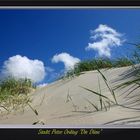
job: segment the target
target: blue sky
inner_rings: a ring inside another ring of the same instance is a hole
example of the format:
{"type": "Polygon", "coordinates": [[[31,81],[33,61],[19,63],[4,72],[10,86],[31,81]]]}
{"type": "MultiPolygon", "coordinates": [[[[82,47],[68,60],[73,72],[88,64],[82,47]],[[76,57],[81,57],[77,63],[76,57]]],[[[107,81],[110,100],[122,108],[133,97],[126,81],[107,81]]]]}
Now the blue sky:
{"type": "MultiPolygon", "coordinates": [[[[79,9],[51,9],[47,10],[0,10],[0,67],[2,72],[4,62],[11,57],[16,55],[25,56],[31,60],[37,59],[43,62],[45,67],[49,68],[51,72],[47,72],[47,74],[42,82],[50,82],[53,80],[52,75],[56,74],[65,69],[64,67],[64,63],[60,62],[56,63],[52,63],[52,59],[54,55],[59,54],[63,52],[70,54],[72,56],[81,60],[93,58],[98,55],[98,51],[91,49],[93,50],[86,51],[85,49],[91,41],[90,36],[91,38],[90,30],[95,30],[101,25],[106,25],[111,28],[122,34],[124,39],[128,42],[136,43],[140,41],[140,9],[79,9]]],[[[111,52],[111,58],[119,57],[123,55],[129,56],[134,48],[130,45],[126,44],[124,41],[121,46],[117,47],[112,47],[111,52]]]]}

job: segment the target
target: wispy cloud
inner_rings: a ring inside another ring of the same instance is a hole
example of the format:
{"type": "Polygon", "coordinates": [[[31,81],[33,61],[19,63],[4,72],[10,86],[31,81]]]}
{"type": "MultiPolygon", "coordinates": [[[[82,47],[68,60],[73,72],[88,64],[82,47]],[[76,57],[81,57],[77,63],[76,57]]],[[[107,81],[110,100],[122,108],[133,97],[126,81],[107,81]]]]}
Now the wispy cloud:
{"type": "Polygon", "coordinates": [[[93,41],[92,43],[88,43],[88,47],[87,45],[86,50],[93,50],[97,51],[99,56],[111,57],[111,48],[114,47],[118,47],[122,45],[125,40],[123,38],[123,34],[118,32],[114,29],[106,25],[100,24],[97,29],[93,30],[91,30],[91,38],[93,41]]]}
{"type": "Polygon", "coordinates": [[[2,76],[7,77],[7,76],[11,76],[17,79],[22,78],[29,78],[34,82],[39,82],[43,80],[45,78],[46,74],[44,65],[42,61],[35,59],[37,60],[32,60],[26,57],[27,56],[15,55],[17,56],[13,56],[9,58],[9,59],[5,61],[1,71],[2,76]]]}
{"type": "Polygon", "coordinates": [[[65,69],[66,71],[74,68],[74,65],[79,62],[80,62],[80,59],[72,56],[70,54],[63,52],[64,53],[57,54],[53,56],[52,61],[54,63],[63,62],[65,67],[65,69]]]}

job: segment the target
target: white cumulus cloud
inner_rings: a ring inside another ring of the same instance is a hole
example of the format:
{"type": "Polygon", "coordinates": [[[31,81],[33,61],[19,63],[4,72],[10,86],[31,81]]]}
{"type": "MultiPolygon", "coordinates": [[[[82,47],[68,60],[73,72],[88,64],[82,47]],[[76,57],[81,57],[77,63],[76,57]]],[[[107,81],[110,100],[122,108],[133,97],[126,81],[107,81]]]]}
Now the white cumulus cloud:
{"type": "Polygon", "coordinates": [[[44,65],[42,61],[35,59],[36,60],[32,60],[26,57],[27,56],[15,55],[17,56],[13,56],[9,58],[9,59],[5,61],[1,71],[1,73],[4,77],[11,76],[17,79],[22,78],[29,78],[34,82],[38,82],[42,81],[45,77],[46,74],[44,65]]]}
{"type": "Polygon", "coordinates": [[[72,56],[70,54],[63,52],[64,53],[57,54],[53,56],[52,61],[54,63],[63,62],[65,67],[65,69],[66,71],[74,68],[74,65],[79,62],[80,62],[80,59],[72,56]]]}
{"type": "Polygon", "coordinates": [[[114,47],[118,47],[122,45],[125,40],[123,38],[123,34],[122,34],[118,32],[114,29],[106,25],[100,24],[97,29],[91,31],[91,38],[93,41],[92,43],[88,43],[88,47],[87,45],[86,50],[93,50],[97,51],[99,56],[102,56],[111,57],[111,48],[114,47]]]}

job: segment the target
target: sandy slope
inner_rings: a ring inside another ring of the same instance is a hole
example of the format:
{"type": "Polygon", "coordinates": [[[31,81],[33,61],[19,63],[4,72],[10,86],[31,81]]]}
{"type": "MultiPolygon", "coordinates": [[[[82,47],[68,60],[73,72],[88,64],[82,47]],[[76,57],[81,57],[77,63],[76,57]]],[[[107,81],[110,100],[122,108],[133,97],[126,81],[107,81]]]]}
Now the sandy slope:
{"type": "MultiPolygon", "coordinates": [[[[24,113],[22,112],[17,112],[12,114],[4,115],[0,115],[0,124],[31,124],[39,120],[44,122],[48,126],[73,126],[71,127],[80,126],[86,126],[84,127],[99,125],[107,126],[112,125],[120,125],[124,126],[125,125],[140,126],[140,109],[139,111],[140,106],[137,105],[132,107],[139,110],[125,108],[120,106],[113,106],[107,111],[103,110],[97,112],[93,106],[87,102],[86,98],[87,99],[99,106],[99,97],[80,87],[81,86],[89,88],[95,91],[99,91],[98,77],[101,85],[101,90],[103,95],[107,96],[113,100],[111,94],[108,89],[101,76],[97,71],[89,71],[91,72],[86,72],[78,77],[70,79],[62,80],[55,82],[43,88],[36,90],[31,96],[33,99],[32,106],[38,111],[39,115],[37,117],[34,113],[30,108],[27,108],[24,113]]],[[[123,68],[118,68],[107,70],[102,70],[102,71],[108,80],[112,88],[113,87],[131,78],[131,67],[125,67],[123,68]]],[[[127,98],[124,98],[126,95],[132,88],[128,87],[127,88],[119,90],[115,92],[117,99],[120,104],[124,104],[127,103],[127,98]]],[[[127,97],[134,95],[139,94],[139,90],[137,90],[132,94],[127,97]]],[[[129,104],[125,106],[130,106],[129,104]]]]}

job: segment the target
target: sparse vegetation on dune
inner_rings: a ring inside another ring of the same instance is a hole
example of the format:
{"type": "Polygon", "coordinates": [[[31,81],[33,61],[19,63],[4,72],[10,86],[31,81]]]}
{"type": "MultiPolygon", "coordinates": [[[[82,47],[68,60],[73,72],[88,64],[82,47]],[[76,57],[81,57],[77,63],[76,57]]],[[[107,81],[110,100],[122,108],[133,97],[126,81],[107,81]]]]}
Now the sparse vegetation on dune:
{"type": "Polygon", "coordinates": [[[121,67],[130,66],[134,64],[137,64],[128,58],[124,57],[125,58],[118,58],[118,59],[114,61],[113,66],[114,67],[121,67]]]}
{"type": "MultiPolygon", "coordinates": [[[[104,81],[107,87],[113,98],[111,99],[107,97],[109,96],[105,96],[104,93],[101,92],[100,82],[98,80],[99,88],[99,92],[89,89],[90,88],[79,86],[82,88],[88,91],[94,95],[99,97],[100,106],[99,106],[92,102],[87,99],[86,99],[95,109],[95,111],[99,111],[106,110],[106,111],[111,108],[110,107],[114,106],[118,106],[129,109],[136,110],[140,110],[140,108],[135,107],[135,105],[139,105],[140,104],[140,100],[139,95],[132,96],[129,98],[127,98],[127,102],[129,99],[129,103],[128,101],[126,105],[125,101],[123,104],[118,102],[117,99],[116,95],[115,94],[115,90],[109,85],[108,81],[103,73],[98,69],[97,69],[99,73],[104,81]],[[130,99],[131,97],[131,101],[130,99]],[[135,98],[136,97],[138,98],[135,98]]],[[[137,87],[133,89],[128,93],[127,94],[125,97],[125,98],[129,95],[133,93],[136,89],[140,88],[140,84],[139,82],[137,83],[133,80],[126,82],[118,86],[117,89],[121,87],[126,87],[132,84],[137,84],[137,87]]],[[[140,79],[135,80],[138,81],[140,81],[140,79]]]]}
{"type": "MultiPolygon", "coordinates": [[[[19,79],[17,80],[11,77],[7,77],[9,78],[3,79],[0,83],[0,111],[7,111],[7,113],[8,113],[20,110],[23,112],[24,112],[25,108],[26,107],[28,106],[33,112],[37,117],[39,115],[37,110],[31,105],[32,101],[29,94],[32,90],[36,88],[36,86],[31,80],[26,78],[24,79],[19,79]]],[[[43,124],[45,123],[43,121],[39,122],[41,121],[37,118],[37,122],[34,122],[33,125],[40,123],[43,124]]]]}
{"type": "Polygon", "coordinates": [[[28,93],[30,93],[35,87],[30,79],[21,79],[17,80],[11,77],[7,77],[9,78],[3,79],[0,83],[0,108],[4,108],[3,109],[8,111],[9,113],[12,110],[19,110],[17,109],[22,108],[24,111],[24,107],[30,102],[31,102],[31,98],[30,100],[28,93]]]}
{"type": "Polygon", "coordinates": [[[81,72],[96,70],[98,69],[109,68],[107,69],[111,68],[122,67],[129,66],[137,63],[135,62],[137,61],[133,61],[128,58],[124,57],[125,58],[120,58],[113,60],[112,60],[108,58],[101,58],[90,60],[88,60],[82,61],[78,63],[73,67],[75,68],[70,70],[61,78],[67,78],[81,75],[83,73],[81,72]]]}
{"type": "Polygon", "coordinates": [[[140,99],[139,98],[140,96],[138,95],[133,95],[134,91],[138,90],[139,88],[140,90],[140,64],[139,66],[140,62],[140,45],[138,44],[132,44],[135,45],[137,49],[136,50],[134,53],[133,58],[133,63],[138,64],[137,66],[133,65],[133,68],[131,74],[132,77],[131,80],[129,80],[123,83],[116,86],[115,89],[115,90],[120,88],[124,88],[129,86],[133,86],[132,85],[136,87],[132,88],[133,89],[129,91],[125,97],[127,98],[128,97],[129,102],[127,103],[130,105],[132,105],[138,103],[139,105],[140,101],[139,103],[140,99]],[[129,99],[129,98],[131,98],[131,102],[129,99]],[[138,98],[135,98],[136,97],[138,98]]]}
{"type": "MultiPolygon", "coordinates": [[[[79,85],[83,90],[88,91],[87,93],[91,94],[98,97],[98,101],[94,102],[87,98],[83,98],[94,108],[94,111],[104,111],[102,110],[108,111],[111,107],[115,106],[119,106],[130,109],[139,110],[140,110],[139,108],[136,108],[132,106],[134,105],[132,104],[139,103],[140,99],[138,95],[136,99],[134,95],[130,96],[134,96],[131,100],[128,98],[128,105],[126,104],[121,104],[121,103],[117,98],[115,91],[116,89],[120,88],[124,88],[133,84],[137,86],[129,92],[125,97],[129,97],[136,89],[140,88],[140,67],[135,67],[135,63],[136,64],[140,63],[140,51],[136,51],[132,60],[128,58],[124,57],[113,60],[106,58],[101,58],[90,60],[82,61],[76,64],[74,68],[74,69],[68,71],[62,78],[72,78],[72,77],[81,75],[82,73],[86,71],[97,70],[98,73],[104,82],[111,96],[109,96],[105,95],[101,89],[102,85],[101,85],[99,77],[98,78],[98,91],[89,88],[84,86],[79,85]],[[107,69],[120,67],[124,67],[127,66],[134,66],[134,79],[131,80],[117,86],[114,90],[111,86],[108,80],[104,74],[103,74],[101,69],[107,68],[107,69]]],[[[15,111],[22,109],[24,112],[24,108],[27,106],[32,110],[37,119],[38,120],[32,123],[33,125],[40,124],[44,125],[45,121],[41,120],[38,118],[39,114],[37,110],[32,106],[31,101],[29,94],[32,90],[36,88],[35,86],[30,79],[21,79],[17,80],[11,77],[8,78],[1,81],[0,82],[0,111],[5,109],[8,113],[14,110],[15,111]]],[[[78,110],[78,106],[74,103],[68,91],[66,103],[70,101],[71,102],[75,112],[78,110]]],[[[138,47],[138,50],[140,50],[140,47],[138,47]]]]}
{"type": "Polygon", "coordinates": [[[98,77],[99,92],[95,91],[85,87],[80,87],[88,91],[94,95],[99,97],[99,101],[100,105],[99,107],[93,103],[91,101],[87,100],[96,110],[97,111],[102,111],[104,108],[106,111],[113,105],[119,105],[117,101],[117,99],[114,91],[109,84],[107,79],[103,74],[98,68],[98,67],[97,65],[97,70],[101,76],[105,83],[113,98],[113,100],[104,95],[101,90],[101,87],[99,78],[98,77]]]}
{"type": "MultiPolygon", "coordinates": [[[[99,92],[97,92],[86,87],[79,86],[86,90],[95,95],[99,97],[99,106],[96,104],[87,99],[85,100],[94,107],[96,111],[99,111],[105,109],[107,112],[107,109],[114,105],[119,106],[130,109],[138,110],[138,109],[134,107],[134,108],[130,106],[126,106],[122,104],[118,103],[115,93],[115,90],[119,88],[124,88],[133,84],[134,84],[137,86],[129,92],[126,97],[131,94],[136,90],[140,88],[140,66],[136,67],[135,66],[135,65],[140,63],[140,45],[136,45],[137,47],[137,51],[133,54],[133,58],[131,59],[124,57],[113,60],[109,59],[105,59],[101,58],[97,59],[83,61],[76,64],[73,70],[68,71],[65,76],[67,78],[71,77],[78,76],[84,72],[86,71],[97,70],[101,76],[105,83],[113,98],[113,99],[114,100],[110,99],[101,92],[101,87],[99,79],[98,80],[99,88],[99,92]],[[119,85],[113,89],[108,82],[108,81],[105,76],[101,71],[100,69],[107,68],[111,68],[124,67],[127,66],[133,66],[132,68],[132,72],[134,77],[133,79],[123,83],[119,85]]],[[[129,105],[137,103],[139,103],[140,99],[132,98],[132,99],[129,105]],[[132,101],[133,99],[133,103],[132,101]]]]}
{"type": "MultiPolygon", "coordinates": [[[[108,61],[106,62],[110,62],[110,66],[113,67],[121,67],[128,66],[132,65],[133,67],[132,71],[133,75],[132,74],[133,78],[132,79],[128,81],[116,86],[114,89],[110,87],[106,78],[100,70],[100,68],[104,68],[106,67],[101,67],[100,63],[97,62],[99,61],[95,61],[96,63],[95,65],[97,70],[102,77],[105,83],[113,97],[114,100],[110,100],[107,96],[104,96],[100,89],[100,81],[99,84],[99,91],[101,92],[97,92],[87,88],[83,87],[82,88],[97,96],[99,96],[100,106],[100,108],[98,107],[93,103],[88,101],[90,104],[94,105],[94,109],[96,106],[96,111],[99,111],[105,109],[107,112],[107,108],[110,108],[112,103],[112,105],[115,105],[120,106],[125,108],[137,110],[140,110],[139,108],[135,108],[134,106],[140,104],[140,100],[139,95],[133,95],[133,92],[138,89],[140,88],[140,66],[135,67],[135,64],[139,64],[140,62],[140,45],[136,45],[138,50],[138,51],[135,52],[133,56],[133,60],[129,60],[128,58],[123,58],[117,59],[117,60],[113,62],[114,61],[108,61]],[[131,88],[133,89],[129,91],[125,97],[126,99],[129,95],[129,98],[126,100],[128,101],[126,105],[121,104],[117,102],[117,99],[115,94],[115,90],[119,88],[124,88],[131,85],[135,85],[135,88],[131,88]],[[108,106],[105,105],[108,104],[108,106]],[[130,95],[132,94],[133,96],[130,95]],[[131,101],[130,99],[131,97],[131,101]],[[104,104],[104,108],[103,106],[104,104]],[[138,98],[135,98],[136,97],[138,98]]],[[[102,63],[103,65],[103,62],[102,63]]]]}
{"type": "Polygon", "coordinates": [[[0,83],[0,89],[1,93],[5,91],[8,91],[8,93],[13,95],[16,94],[26,94],[30,92],[31,90],[31,89],[35,88],[35,87],[30,79],[25,79],[27,78],[23,79],[19,79],[17,80],[13,78],[9,77],[5,79],[3,79],[0,83]]]}

